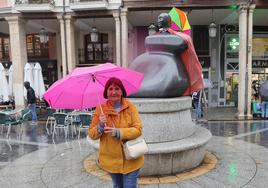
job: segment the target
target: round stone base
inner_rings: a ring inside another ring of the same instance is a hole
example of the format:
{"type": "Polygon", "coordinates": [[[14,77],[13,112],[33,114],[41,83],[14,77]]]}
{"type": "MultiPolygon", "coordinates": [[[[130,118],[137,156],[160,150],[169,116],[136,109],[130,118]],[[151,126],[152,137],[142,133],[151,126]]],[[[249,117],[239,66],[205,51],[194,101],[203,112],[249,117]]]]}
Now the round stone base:
{"type": "MultiPolygon", "coordinates": [[[[145,155],[145,163],[140,172],[142,176],[163,175],[178,173],[187,170],[192,169],[198,166],[202,161],[204,157],[205,153],[205,144],[209,141],[211,137],[211,133],[207,129],[197,126],[194,134],[184,139],[169,142],[157,143],[147,143],[149,151],[145,155]]],[[[99,149],[99,140],[95,141],[88,138],[88,143],[92,146],[97,150],[99,149]]]]}
{"type": "MultiPolygon", "coordinates": [[[[189,179],[200,176],[214,169],[218,162],[218,160],[215,155],[207,151],[206,151],[204,159],[201,165],[189,171],[165,176],[160,176],[140,177],[138,179],[138,183],[141,184],[146,185],[150,184],[169,183],[174,183],[180,181],[189,179]]],[[[97,158],[97,157],[96,153],[91,155],[84,160],[84,167],[86,172],[99,178],[99,179],[106,180],[111,180],[109,174],[98,167],[96,162],[97,158]]]]}

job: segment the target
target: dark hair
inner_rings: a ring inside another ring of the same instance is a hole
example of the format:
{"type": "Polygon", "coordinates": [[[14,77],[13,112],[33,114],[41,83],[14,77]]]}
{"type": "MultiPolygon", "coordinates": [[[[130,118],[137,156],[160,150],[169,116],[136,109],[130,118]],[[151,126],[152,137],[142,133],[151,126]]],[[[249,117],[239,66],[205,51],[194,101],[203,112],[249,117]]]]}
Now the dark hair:
{"type": "Polygon", "coordinates": [[[27,90],[30,86],[30,83],[27,81],[26,82],[25,80],[24,85],[27,90]]]}
{"type": "Polygon", "coordinates": [[[108,98],[107,93],[108,88],[113,84],[117,85],[122,91],[122,96],[125,97],[126,97],[126,91],[121,80],[117,78],[113,77],[111,78],[106,82],[104,91],[103,95],[106,100],[108,98]]]}

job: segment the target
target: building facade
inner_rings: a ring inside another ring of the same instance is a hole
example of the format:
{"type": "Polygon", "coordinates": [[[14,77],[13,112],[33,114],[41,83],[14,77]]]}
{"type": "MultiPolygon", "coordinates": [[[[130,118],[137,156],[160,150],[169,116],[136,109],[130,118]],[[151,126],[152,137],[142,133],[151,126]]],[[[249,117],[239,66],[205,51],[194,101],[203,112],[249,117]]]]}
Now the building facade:
{"type": "Polygon", "coordinates": [[[267,79],[268,65],[267,47],[268,43],[268,22],[264,19],[267,15],[268,2],[261,0],[240,0],[236,1],[224,0],[219,1],[211,0],[200,1],[196,0],[180,0],[176,1],[166,0],[1,0],[0,5],[0,60],[8,67],[11,62],[16,73],[13,80],[13,85],[15,92],[15,106],[24,106],[24,100],[22,95],[23,69],[26,62],[40,62],[43,72],[45,84],[48,86],[71,71],[76,67],[90,66],[107,62],[111,62],[126,67],[132,62],[134,58],[145,51],[144,40],[148,33],[147,27],[152,23],[156,23],[158,15],[162,12],[169,12],[173,6],[186,11],[192,30],[192,36],[197,53],[203,68],[203,76],[213,81],[213,87],[206,90],[209,103],[209,106],[233,106],[237,103],[238,117],[250,116],[250,106],[253,80],[262,81],[267,79]],[[215,22],[217,26],[217,35],[213,38],[209,38],[208,26],[211,22],[215,22]],[[93,27],[98,29],[98,41],[94,43],[89,35],[93,27]],[[46,39],[40,38],[42,28],[46,35],[46,39]],[[235,94],[239,96],[236,102],[235,94]]]}

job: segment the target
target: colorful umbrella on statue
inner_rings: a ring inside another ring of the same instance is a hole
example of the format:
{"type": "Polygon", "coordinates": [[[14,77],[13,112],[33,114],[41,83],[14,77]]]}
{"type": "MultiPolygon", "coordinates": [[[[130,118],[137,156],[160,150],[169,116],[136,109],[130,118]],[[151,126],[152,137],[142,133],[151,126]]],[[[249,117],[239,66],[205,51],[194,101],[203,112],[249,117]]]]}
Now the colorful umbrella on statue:
{"type": "Polygon", "coordinates": [[[177,8],[173,7],[170,11],[169,14],[171,18],[171,28],[176,31],[180,31],[181,32],[189,35],[190,37],[191,35],[191,29],[187,16],[185,12],[177,8]]]}

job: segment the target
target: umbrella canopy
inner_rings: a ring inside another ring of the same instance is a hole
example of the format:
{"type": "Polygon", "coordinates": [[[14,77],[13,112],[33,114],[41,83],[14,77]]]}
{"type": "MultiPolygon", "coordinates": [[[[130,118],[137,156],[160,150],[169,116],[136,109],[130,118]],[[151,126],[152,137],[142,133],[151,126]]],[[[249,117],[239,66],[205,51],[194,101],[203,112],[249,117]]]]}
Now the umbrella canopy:
{"type": "Polygon", "coordinates": [[[45,87],[42,73],[42,69],[39,63],[37,63],[39,62],[35,63],[33,70],[33,87],[37,98],[42,99],[43,95],[45,92],[45,87]]]}
{"type": "MultiPolygon", "coordinates": [[[[35,65],[28,63],[26,63],[24,69],[24,82],[27,81],[29,82],[31,87],[33,87],[33,79],[34,81],[33,76],[33,66],[35,65]]],[[[26,98],[27,94],[27,91],[24,87],[24,95],[26,98]]]]}
{"type": "Polygon", "coordinates": [[[73,72],[62,79],[56,82],[45,92],[44,97],[51,107],[56,109],[60,108],[71,109],[78,109],[82,110],[88,108],[95,107],[100,103],[106,100],[103,96],[103,93],[106,82],[112,77],[115,77],[121,80],[125,88],[128,95],[135,93],[139,90],[142,81],[144,76],[140,73],[135,71],[120,67],[110,63],[106,63],[98,66],[79,68],[74,69],[73,72]]]}
{"type": "Polygon", "coordinates": [[[185,12],[177,8],[173,7],[170,11],[169,14],[171,18],[171,29],[182,32],[191,36],[191,29],[187,16],[185,12]]]}
{"type": "Polygon", "coordinates": [[[0,102],[5,102],[9,101],[8,92],[8,84],[6,76],[5,68],[3,66],[1,62],[0,64],[0,102]]]}
{"type": "Polygon", "coordinates": [[[213,86],[213,84],[211,80],[207,79],[203,79],[203,82],[204,88],[212,88],[213,86]]]}

